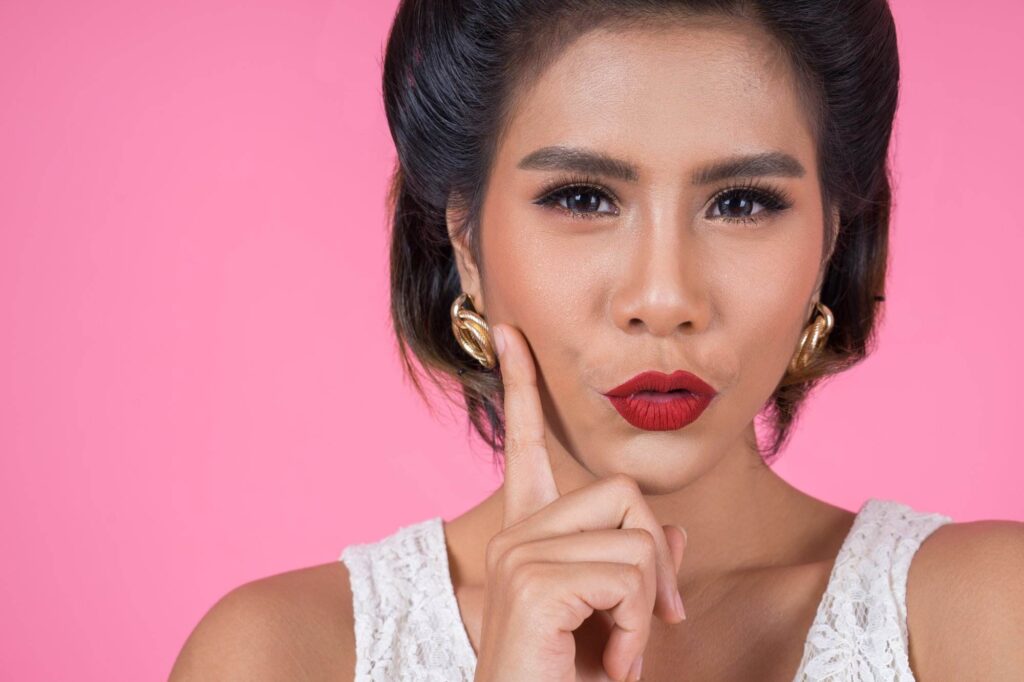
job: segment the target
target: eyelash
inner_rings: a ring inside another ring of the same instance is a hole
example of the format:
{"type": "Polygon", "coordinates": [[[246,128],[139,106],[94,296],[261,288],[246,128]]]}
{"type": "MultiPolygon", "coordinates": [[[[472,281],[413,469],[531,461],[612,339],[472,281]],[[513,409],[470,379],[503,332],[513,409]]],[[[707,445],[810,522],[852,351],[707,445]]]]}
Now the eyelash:
{"type": "MultiPolygon", "coordinates": [[[[716,192],[710,201],[712,209],[724,197],[752,200],[762,205],[764,209],[753,216],[738,217],[712,216],[729,223],[751,224],[760,222],[764,218],[789,208],[793,204],[790,195],[780,187],[762,180],[751,179],[741,184],[728,187],[716,192]]],[[[569,215],[573,219],[593,219],[608,215],[601,213],[585,213],[563,208],[556,202],[583,191],[596,193],[617,204],[618,199],[614,193],[594,178],[584,175],[570,175],[549,181],[541,190],[540,197],[534,203],[543,206],[549,206],[569,215]]]]}

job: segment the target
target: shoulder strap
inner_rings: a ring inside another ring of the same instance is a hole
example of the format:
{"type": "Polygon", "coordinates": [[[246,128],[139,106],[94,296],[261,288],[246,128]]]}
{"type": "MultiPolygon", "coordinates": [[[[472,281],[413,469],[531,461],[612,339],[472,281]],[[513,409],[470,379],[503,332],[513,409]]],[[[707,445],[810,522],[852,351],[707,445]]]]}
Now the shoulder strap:
{"type": "Polygon", "coordinates": [[[906,582],[913,555],[929,534],[952,519],[942,514],[921,512],[899,502],[872,498],[864,503],[837,556],[826,590],[807,638],[796,680],[805,682],[890,680],[894,682],[908,682],[914,680],[909,664],[906,619],[906,582]]]}
{"type": "Polygon", "coordinates": [[[338,557],[348,568],[352,593],[356,651],[356,682],[390,680],[472,680],[475,666],[470,645],[462,623],[450,578],[441,516],[403,527],[377,542],[348,545],[338,557]]]}

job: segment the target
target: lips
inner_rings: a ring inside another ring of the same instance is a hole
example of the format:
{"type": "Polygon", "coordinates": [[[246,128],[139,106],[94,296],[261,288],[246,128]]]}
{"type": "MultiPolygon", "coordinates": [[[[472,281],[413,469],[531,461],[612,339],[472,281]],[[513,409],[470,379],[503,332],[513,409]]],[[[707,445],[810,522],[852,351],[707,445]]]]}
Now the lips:
{"type": "Polygon", "coordinates": [[[604,394],[623,418],[632,425],[638,428],[655,431],[680,429],[691,423],[700,416],[717,393],[714,388],[692,373],[680,369],[671,374],[655,371],[645,371],[604,394]]]}
{"type": "Polygon", "coordinates": [[[671,374],[667,374],[657,371],[647,371],[637,375],[620,385],[603,394],[610,397],[628,397],[633,394],[642,391],[668,392],[674,390],[686,390],[692,393],[705,394],[713,397],[716,393],[715,389],[692,373],[680,369],[671,374]]]}

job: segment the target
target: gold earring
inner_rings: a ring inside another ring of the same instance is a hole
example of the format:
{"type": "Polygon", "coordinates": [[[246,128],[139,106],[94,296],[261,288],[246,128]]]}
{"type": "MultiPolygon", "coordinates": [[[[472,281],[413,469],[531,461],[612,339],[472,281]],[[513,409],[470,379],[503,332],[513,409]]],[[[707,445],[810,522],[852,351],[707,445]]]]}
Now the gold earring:
{"type": "Polygon", "coordinates": [[[484,319],[477,313],[464,307],[467,298],[472,306],[472,299],[468,293],[462,293],[456,298],[451,307],[452,328],[458,342],[463,349],[487,369],[491,369],[495,367],[497,359],[492,340],[489,327],[484,319]]]}
{"type": "Polygon", "coordinates": [[[789,367],[790,372],[800,372],[807,366],[811,359],[825,344],[834,324],[834,318],[831,310],[824,304],[816,301],[815,306],[819,314],[812,323],[805,327],[800,339],[796,352],[791,360],[789,367]]]}

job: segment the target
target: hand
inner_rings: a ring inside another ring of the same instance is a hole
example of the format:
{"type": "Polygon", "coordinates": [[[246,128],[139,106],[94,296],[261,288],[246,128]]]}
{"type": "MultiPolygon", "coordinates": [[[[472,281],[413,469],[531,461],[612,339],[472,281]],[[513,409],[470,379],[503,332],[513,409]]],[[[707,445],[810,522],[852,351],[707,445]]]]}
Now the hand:
{"type": "Polygon", "coordinates": [[[536,380],[536,370],[526,339],[514,326],[493,325],[503,381],[506,429],[505,446],[504,513],[502,529],[488,544],[481,646],[475,677],[476,682],[576,682],[578,670],[575,631],[595,612],[607,611],[613,623],[601,659],[604,673],[612,680],[636,680],[637,662],[647,644],[653,614],[672,624],[685,619],[676,579],[685,544],[685,533],[677,526],[659,524],[634,480],[623,474],[609,476],[560,496],[556,487],[545,442],[544,420],[536,380]],[[504,349],[496,335],[504,334],[504,349]]]}

